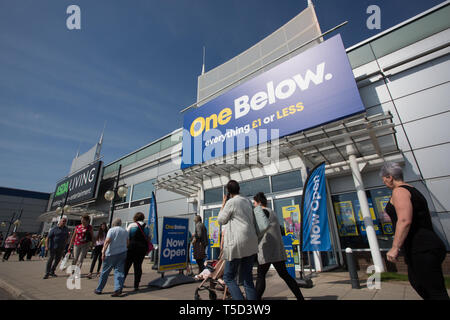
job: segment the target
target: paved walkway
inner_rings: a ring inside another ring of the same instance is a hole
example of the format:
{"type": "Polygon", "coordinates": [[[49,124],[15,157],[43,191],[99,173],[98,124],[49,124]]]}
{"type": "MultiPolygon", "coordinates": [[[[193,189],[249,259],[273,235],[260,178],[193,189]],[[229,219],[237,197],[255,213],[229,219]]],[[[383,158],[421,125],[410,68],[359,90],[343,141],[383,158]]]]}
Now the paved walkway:
{"type": "MultiPolygon", "coordinates": [[[[14,255],[7,262],[0,262],[0,288],[4,290],[17,299],[62,300],[102,300],[106,299],[159,300],[194,300],[194,293],[200,282],[181,285],[166,289],[158,289],[146,287],[149,282],[161,277],[156,271],[151,269],[152,265],[149,260],[145,260],[143,266],[143,273],[140,290],[133,293],[133,282],[134,276],[131,268],[130,273],[125,282],[122,298],[112,298],[113,288],[113,279],[112,273],[102,295],[93,294],[99,279],[86,279],[91,260],[86,258],[82,268],[81,289],[67,289],[68,275],[58,269],[56,273],[59,277],[55,278],[43,279],[46,262],[35,257],[30,261],[18,261],[18,256],[14,255]]],[[[381,289],[370,290],[366,286],[367,275],[360,274],[361,289],[351,289],[348,272],[323,272],[313,278],[314,287],[310,289],[301,289],[306,300],[420,300],[420,298],[407,282],[395,281],[381,283],[381,289]]],[[[263,299],[280,300],[295,300],[295,296],[291,292],[275,271],[268,271],[266,289],[263,299]]],[[[176,273],[172,272],[167,275],[176,273]]]]}

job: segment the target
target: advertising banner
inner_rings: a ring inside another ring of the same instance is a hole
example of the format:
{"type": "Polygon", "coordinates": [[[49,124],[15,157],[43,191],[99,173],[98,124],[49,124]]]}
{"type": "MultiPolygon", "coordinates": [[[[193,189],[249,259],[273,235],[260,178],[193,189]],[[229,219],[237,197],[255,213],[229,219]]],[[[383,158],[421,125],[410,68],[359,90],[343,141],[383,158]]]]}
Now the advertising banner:
{"type": "Polygon", "coordinates": [[[335,202],[334,204],[337,220],[339,232],[339,235],[344,237],[347,236],[358,236],[358,230],[354,214],[353,206],[352,205],[352,201],[343,201],[339,202],[335,202]]]}
{"type": "Polygon", "coordinates": [[[159,243],[158,242],[158,229],[157,210],[155,193],[153,191],[152,194],[150,201],[149,217],[148,222],[149,228],[150,230],[151,240],[154,245],[159,243]]]}
{"type": "Polygon", "coordinates": [[[385,208],[387,204],[390,200],[390,196],[382,196],[384,197],[379,197],[375,198],[376,207],[378,211],[383,232],[386,235],[393,235],[393,227],[392,222],[388,214],[386,213],[385,208]]]}
{"type": "MultiPolygon", "coordinates": [[[[361,234],[362,235],[366,236],[366,230],[360,206],[359,201],[354,201],[354,204],[355,210],[358,214],[358,224],[361,234]]],[[[367,198],[369,206],[369,209],[373,223],[374,227],[374,229],[377,235],[381,234],[380,228],[379,227],[378,220],[376,217],[371,198],[367,198]]]]}
{"type": "Polygon", "coordinates": [[[330,234],[328,222],[327,203],[327,196],[325,184],[325,163],[323,162],[315,167],[309,174],[305,184],[303,197],[302,200],[302,212],[303,216],[302,221],[302,251],[330,251],[331,249],[330,234]]]}
{"type": "Polygon", "coordinates": [[[185,114],[183,122],[183,140],[181,169],[216,158],[291,134],[344,118],[357,113],[364,112],[365,108],[361,100],[350,64],[339,34],[316,46],[284,62],[217,97],[198,108],[185,114]]]}
{"type": "Polygon", "coordinates": [[[301,230],[300,223],[301,223],[300,218],[301,214],[300,213],[300,209],[299,205],[295,205],[289,206],[282,207],[282,212],[285,231],[285,235],[292,235],[293,241],[292,245],[299,245],[299,235],[301,230]]]}
{"type": "Polygon", "coordinates": [[[209,234],[209,238],[210,248],[220,248],[220,226],[217,220],[217,216],[213,217],[210,217],[208,223],[209,229],[208,227],[209,234]]]}
{"type": "Polygon", "coordinates": [[[95,198],[99,179],[101,172],[102,161],[98,161],[80,171],[69,176],[57,184],[50,210],[54,210],[58,207],[63,206],[66,204],[73,205],[87,201],[95,198]]]}
{"type": "Polygon", "coordinates": [[[295,267],[294,258],[293,243],[293,239],[291,235],[287,235],[289,236],[283,236],[283,242],[286,253],[287,259],[285,262],[288,273],[295,279],[295,267]]]}
{"type": "Polygon", "coordinates": [[[185,269],[187,265],[188,251],[188,229],[189,219],[185,218],[163,217],[163,227],[161,241],[159,248],[159,262],[158,271],[163,272],[174,270],[185,269]]]}

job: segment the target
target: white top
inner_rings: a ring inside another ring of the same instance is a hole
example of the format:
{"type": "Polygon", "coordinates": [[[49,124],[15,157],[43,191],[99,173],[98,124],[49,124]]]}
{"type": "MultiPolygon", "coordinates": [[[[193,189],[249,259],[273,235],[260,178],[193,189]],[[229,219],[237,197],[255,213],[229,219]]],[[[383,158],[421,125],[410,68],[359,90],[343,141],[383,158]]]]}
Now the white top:
{"type": "Polygon", "coordinates": [[[219,224],[223,225],[225,231],[223,249],[223,256],[225,260],[230,261],[234,259],[247,257],[256,254],[258,251],[258,240],[255,228],[255,224],[252,206],[249,200],[239,195],[237,195],[228,200],[223,209],[219,212],[218,219],[219,224]]]}

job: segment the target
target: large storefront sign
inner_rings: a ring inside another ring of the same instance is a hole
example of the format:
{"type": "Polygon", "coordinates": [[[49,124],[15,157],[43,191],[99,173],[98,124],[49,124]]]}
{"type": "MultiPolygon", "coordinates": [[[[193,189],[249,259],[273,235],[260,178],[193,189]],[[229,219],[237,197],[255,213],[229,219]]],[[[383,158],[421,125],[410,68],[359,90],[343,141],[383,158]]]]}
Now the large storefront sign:
{"type": "Polygon", "coordinates": [[[304,193],[302,200],[302,211],[303,215],[302,222],[302,251],[330,251],[331,249],[330,234],[328,222],[327,200],[327,196],[325,184],[325,163],[324,162],[315,167],[308,176],[305,184],[304,193]]]}
{"type": "Polygon", "coordinates": [[[184,218],[164,217],[163,220],[163,226],[159,255],[159,264],[158,271],[163,272],[173,270],[185,269],[187,265],[188,251],[188,229],[189,219],[184,218]]]}
{"type": "Polygon", "coordinates": [[[50,210],[54,210],[58,207],[63,206],[66,204],[73,205],[87,201],[95,198],[102,166],[102,161],[97,161],[97,162],[74,174],[64,179],[64,180],[57,184],[50,210]]]}
{"type": "Polygon", "coordinates": [[[292,134],[365,111],[360,97],[348,58],[339,34],[281,64],[210,101],[199,108],[186,114],[184,118],[183,133],[182,169],[281,137],[292,134]]]}

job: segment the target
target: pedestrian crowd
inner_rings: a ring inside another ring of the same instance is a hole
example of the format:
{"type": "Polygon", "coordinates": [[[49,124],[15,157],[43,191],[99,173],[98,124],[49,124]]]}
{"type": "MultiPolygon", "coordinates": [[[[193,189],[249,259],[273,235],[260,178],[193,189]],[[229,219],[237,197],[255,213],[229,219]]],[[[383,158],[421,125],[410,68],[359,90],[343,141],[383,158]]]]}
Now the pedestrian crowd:
{"type": "Polygon", "coordinates": [[[17,232],[13,232],[12,234],[5,239],[0,241],[0,244],[3,244],[4,252],[2,259],[2,261],[7,261],[12,254],[17,254],[19,258],[19,261],[31,260],[36,254],[41,259],[45,258],[45,241],[47,236],[46,234],[42,235],[27,233],[20,239],[17,232]],[[44,255],[42,254],[44,251],[44,255]]]}
{"type": "MultiPolygon", "coordinates": [[[[145,257],[153,248],[149,229],[144,222],[144,214],[138,211],[133,218],[133,222],[126,229],[122,228],[122,220],[117,218],[113,221],[110,230],[104,222],[95,236],[88,215],[81,216],[81,225],[76,226],[71,236],[66,225],[67,219],[64,215],[55,227],[50,230],[48,235],[40,236],[27,233],[20,241],[15,232],[4,240],[5,251],[3,261],[7,260],[13,252],[17,251],[20,261],[29,260],[38,252],[41,259],[48,256],[44,278],[56,277],[55,270],[64,255],[72,257],[72,265],[80,269],[88,251],[92,250],[92,261],[87,278],[92,279],[95,266],[97,264],[98,285],[93,293],[102,294],[110,273],[114,270],[114,289],[113,298],[121,296],[125,280],[132,265],[134,269],[134,290],[139,290],[142,273],[142,264],[145,257]]],[[[266,275],[271,265],[299,301],[304,299],[298,284],[289,274],[285,263],[287,259],[282,237],[282,229],[275,212],[267,207],[268,203],[266,196],[261,191],[253,197],[253,202],[241,195],[239,183],[231,179],[226,186],[227,194],[223,196],[222,206],[216,220],[222,227],[222,231],[219,261],[218,265],[224,266],[222,281],[234,300],[243,300],[244,296],[239,287],[243,285],[246,300],[262,300],[266,285],[266,275]],[[253,280],[253,265],[257,263],[257,272],[256,285],[253,280]]],[[[425,197],[414,187],[404,182],[402,170],[398,164],[387,163],[382,168],[380,174],[385,185],[394,191],[385,209],[394,223],[394,236],[391,250],[387,254],[387,260],[395,263],[400,253],[404,255],[408,268],[408,274],[411,285],[423,299],[449,299],[444,282],[442,263],[446,254],[445,245],[433,230],[430,214],[425,197]]],[[[207,279],[210,266],[206,260],[206,249],[209,244],[206,228],[197,214],[194,219],[195,231],[190,237],[190,243],[193,247],[193,255],[198,265],[198,274],[196,279],[207,279]]],[[[75,273],[74,277],[80,277],[80,273],[75,273]]]]}

